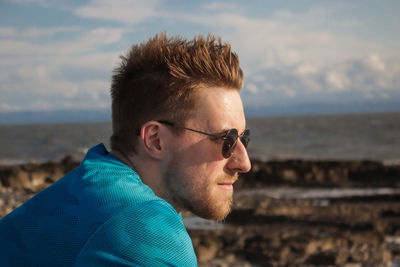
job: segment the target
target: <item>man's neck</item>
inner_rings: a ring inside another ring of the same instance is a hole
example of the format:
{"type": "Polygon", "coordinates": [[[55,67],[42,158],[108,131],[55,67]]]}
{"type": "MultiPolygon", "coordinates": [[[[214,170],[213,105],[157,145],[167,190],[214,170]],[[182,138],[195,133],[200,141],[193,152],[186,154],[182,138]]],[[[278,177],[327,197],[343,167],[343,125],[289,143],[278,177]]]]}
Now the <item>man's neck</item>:
{"type": "Polygon", "coordinates": [[[153,162],[145,161],[134,155],[130,155],[120,150],[112,150],[112,154],[122,162],[129,166],[130,168],[138,174],[143,183],[150,187],[157,196],[169,202],[173,206],[177,213],[181,212],[181,208],[175,206],[168,197],[163,190],[162,180],[162,176],[160,172],[159,166],[153,162]]]}
{"type": "Polygon", "coordinates": [[[135,167],[134,166],[132,159],[124,152],[120,150],[112,150],[111,153],[114,156],[122,162],[129,166],[133,171],[137,172],[135,167]]]}

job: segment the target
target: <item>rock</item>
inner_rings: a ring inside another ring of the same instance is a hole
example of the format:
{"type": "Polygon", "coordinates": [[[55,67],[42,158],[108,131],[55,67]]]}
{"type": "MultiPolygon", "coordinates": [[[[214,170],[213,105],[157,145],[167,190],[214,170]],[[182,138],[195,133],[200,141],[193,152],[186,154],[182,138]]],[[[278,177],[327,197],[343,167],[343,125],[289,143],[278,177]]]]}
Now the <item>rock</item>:
{"type": "Polygon", "coordinates": [[[368,187],[399,187],[400,165],[396,165],[386,166],[379,162],[369,161],[323,161],[301,160],[273,161],[264,162],[256,160],[252,160],[252,170],[248,173],[241,175],[241,179],[237,182],[236,189],[272,186],[317,186],[324,187],[328,186],[345,187],[363,186],[368,187]]]}
{"type": "Polygon", "coordinates": [[[335,265],[335,253],[333,252],[319,252],[309,256],[305,262],[306,264],[317,265],[329,266],[330,265],[335,265]]]}
{"type": "Polygon", "coordinates": [[[282,175],[283,180],[287,181],[288,182],[294,183],[298,179],[297,174],[294,170],[290,169],[287,169],[283,170],[281,175],[282,175]]]}
{"type": "Polygon", "coordinates": [[[0,169],[0,185],[3,187],[9,187],[15,190],[28,190],[35,191],[40,190],[64,176],[68,172],[79,165],[79,163],[74,161],[71,157],[66,157],[59,163],[51,162],[47,162],[40,164],[29,163],[17,166],[2,166],[0,169]]]}
{"type": "Polygon", "coordinates": [[[18,190],[26,188],[28,188],[31,186],[29,173],[18,166],[13,166],[9,168],[3,168],[0,172],[0,181],[2,186],[5,187],[10,187],[18,190]]]}
{"type": "Polygon", "coordinates": [[[199,262],[204,262],[208,261],[212,259],[216,256],[220,246],[219,245],[219,240],[212,237],[206,237],[208,236],[201,238],[200,240],[195,247],[195,249],[197,256],[199,262]]]}

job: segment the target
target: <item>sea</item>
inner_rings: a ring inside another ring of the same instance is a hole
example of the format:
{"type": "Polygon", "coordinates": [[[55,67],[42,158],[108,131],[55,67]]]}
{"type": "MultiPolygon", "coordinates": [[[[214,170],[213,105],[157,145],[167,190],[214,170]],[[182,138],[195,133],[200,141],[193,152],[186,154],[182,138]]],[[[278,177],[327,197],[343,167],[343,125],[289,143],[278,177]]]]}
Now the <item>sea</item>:
{"type": "MultiPolygon", "coordinates": [[[[273,116],[251,117],[247,118],[247,126],[251,132],[251,139],[248,149],[248,153],[251,159],[270,160],[305,159],[316,160],[371,160],[380,161],[386,164],[400,164],[400,113],[376,113],[372,114],[307,115],[289,116],[273,116]]],[[[110,122],[87,122],[79,123],[32,124],[24,125],[0,125],[0,165],[11,165],[31,162],[58,161],[67,156],[71,156],[76,160],[81,160],[89,148],[99,143],[103,143],[109,148],[109,138],[112,131],[110,122]]]]}

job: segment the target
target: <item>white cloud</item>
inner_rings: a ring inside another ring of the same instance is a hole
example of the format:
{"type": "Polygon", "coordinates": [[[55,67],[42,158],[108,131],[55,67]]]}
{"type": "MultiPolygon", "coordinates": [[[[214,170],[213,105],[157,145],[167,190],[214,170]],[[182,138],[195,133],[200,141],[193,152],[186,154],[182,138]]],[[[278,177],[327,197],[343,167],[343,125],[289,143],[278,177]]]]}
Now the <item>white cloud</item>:
{"type": "Polygon", "coordinates": [[[107,94],[108,97],[108,94],[110,86],[110,82],[107,80],[90,80],[83,82],[81,86],[88,89],[84,91],[93,98],[92,99],[96,100],[96,102],[101,100],[102,95],[107,94]]]}
{"type": "Polygon", "coordinates": [[[385,49],[385,45],[378,40],[372,39],[367,42],[356,34],[349,34],[342,29],[358,28],[364,25],[357,19],[335,20],[335,10],[326,8],[312,8],[303,13],[296,13],[286,10],[279,10],[270,15],[263,17],[250,16],[233,9],[224,9],[224,5],[218,4],[205,7],[215,10],[220,10],[219,13],[207,13],[185,14],[181,17],[188,21],[217,29],[215,33],[231,43],[234,50],[238,52],[246,76],[245,97],[259,96],[258,102],[266,98],[293,98],[316,95],[331,94],[347,94],[352,95],[361,93],[368,97],[381,97],[387,99],[395,92],[400,92],[400,84],[399,57],[392,57],[392,65],[381,55],[391,55],[385,49]],[[376,92],[384,91],[380,94],[366,94],[366,92],[376,92]],[[338,22],[341,29],[335,28],[338,22]]]}
{"type": "Polygon", "coordinates": [[[384,63],[378,54],[371,54],[365,61],[366,65],[367,65],[373,70],[379,72],[384,72],[386,68],[384,63]]]}
{"type": "Polygon", "coordinates": [[[387,93],[383,93],[379,95],[382,97],[380,98],[385,99],[390,99],[390,95],[387,93]]]}
{"type": "MultiPolygon", "coordinates": [[[[316,93],[321,92],[322,88],[326,88],[325,87],[316,77],[319,77],[316,75],[309,77],[303,77],[300,79],[300,83],[303,89],[301,90],[306,91],[312,93],[316,93]]],[[[300,91],[300,89],[297,90],[300,91]]]]}
{"type": "Polygon", "coordinates": [[[347,61],[340,64],[335,64],[322,68],[312,68],[312,71],[299,72],[297,66],[278,69],[273,68],[260,70],[252,75],[247,76],[246,81],[245,90],[243,95],[245,103],[257,106],[268,105],[290,101],[302,101],[307,103],[311,101],[329,101],[394,100],[400,95],[400,62],[395,60],[383,60],[378,54],[373,58],[380,58],[380,64],[385,66],[385,71],[376,71],[376,65],[369,64],[371,59],[370,55],[360,59],[347,61]],[[256,91],[251,92],[252,87],[259,89],[256,91]],[[264,100],[269,99],[268,103],[264,100]]]}
{"type": "Polygon", "coordinates": [[[16,30],[14,28],[8,27],[1,27],[0,25],[0,38],[14,37],[16,33],[16,30]]]}
{"type": "Polygon", "coordinates": [[[245,89],[249,91],[254,94],[257,94],[259,90],[257,86],[255,84],[249,83],[251,84],[247,84],[245,87],[245,89]]]}
{"type": "Polygon", "coordinates": [[[350,80],[346,73],[341,72],[333,70],[326,73],[326,80],[328,84],[332,88],[334,88],[334,90],[342,91],[347,89],[348,91],[350,84],[350,80]]]}
{"type": "Polygon", "coordinates": [[[117,66],[118,63],[120,62],[119,57],[122,53],[121,51],[116,51],[114,52],[103,52],[89,53],[70,58],[66,58],[58,59],[55,63],[62,65],[67,65],[74,68],[84,68],[98,70],[110,70],[117,66]]]}
{"type": "Polygon", "coordinates": [[[15,104],[10,104],[6,102],[0,102],[0,111],[3,112],[9,112],[18,111],[21,110],[17,108],[15,104]]]}
{"type": "Polygon", "coordinates": [[[247,75],[247,78],[251,77],[250,78],[251,80],[257,82],[264,82],[266,81],[266,77],[263,75],[255,75],[251,76],[247,75]]]}
{"type": "Polygon", "coordinates": [[[57,109],[71,107],[75,108],[80,107],[90,108],[109,107],[109,87],[111,71],[119,60],[118,56],[122,51],[101,52],[102,46],[119,42],[123,33],[123,29],[109,28],[97,28],[87,32],[79,31],[75,33],[75,38],[41,43],[39,36],[48,37],[57,32],[76,30],[72,28],[65,27],[57,28],[36,28],[32,30],[27,29],[19,31],[13,28],[2,27],[0,32],[5,33],[0,40],[0,77],[2,81],[0,88],[2,95],[0,102],[0,111],[39,109],[57,109]],[[85,73],[93,73],[101,71],[103,73],[108,71],[109,75],[103,78],[98,75],[86,77],[85,73]],[[78,74],[79,79],[75,78],[78,74]]]}
{"type": "MultiPolygon", "coordinates": [[[[177,15],[175,17],[212,28],[215,32],[233,45],[233,49],[238,52],[243,66],[247,74],[266,68],[284,69],[299,66],[298,71],[305,75],[315,73],[320,69],[351,60],[360,59],[374,51],[380,54],[387,53],[386,46],[378,40],[366,40],[355,34],[344,31],[342,27],[359,27],[363,24],[358,20],[353,19],[339,20],[333,3],[328,7],[309,8],[304,12],[295,12],[284,10],[277,10],[263,17],[244,14],[240,8],[234,9],[223,9],[224,5],[219,2],[210,6],[216,9],[221,8],[218,13],[209,13],[194,12],[177,15]],[[338,26],[341,22],[345,23],[338,26]]],[[[204,7],[209,8],[210,4],[204,7]]]]}
{"type": "Polygon", "coordinates": [[[25,65],[13,71],[15,74],[4,80],[0,87],[3,97],[0,101],[0,111],[23,110],[60,109],[69,107],[76,108],[101,108],[110,106],[108,100],[109,91],[109,79],[88,79],[81,81],[71,80],[64,77],[56,77],[59,70],[53,67],[45,65],[34,66],[25,65]],[[18,97],[18,104],[8,105],[6,101],[11,101],[18,97]]]}
{"type": "Polygon", "coordinates": [[[74,42],[65,42],[61,43],[61,44],[65,50],[63,52],[77,53],[80,52],[92,51],[102,46],[111,44],[120,41],[122,37],[123,29],[115,28],[98,28],[90,31],[84,36],[74,42]]]}
{"type": "Polygon", "coordinates": [[[284,24],[290,26],[294,26],[306,28],[311,29],[315,29],[319,26],[325,24],[329,20],[329,16],[333,8],[328,6],[323,7],[311,7],[302,12],[295,13],[291,11],[283,9],[278,10],[274,12],[270,19],[274,21],[278,22],[278,24],[284,24]]]}
{"type": "Polygon", "coordinates": [[[315,74],[319,71],[317,67],[314,65],[306,62],[298,64],[295,68],[295,73],[296,73],[301,76],[306,76],[310,75],[315,74]]]}
{"type": "Polygon", "coordinates": [[[289,89],[285,91],[285,95],[291,98],[293,98],[297,95],[296,91],[292,89],[289,89]]]}
{"type": "Polygon", "coordinates": [[[42,37],[48,37],[57,34],[62,34],[70,32],[75,32],[79,31],[79,27],[63,27],[45,28],[41,28],[33,27],[25,30],[20,33],[20,37],[27,38],[34,38],[36,39],[42,37]]]}
{"type": "Polygon", "coordinates": [[[208,11],[218,11],[223,12],[232,11],[236,12],[243,9],[243,6],[239,6],[231,3],[223,2],[210,2],[212,3],[205,4],[202,8],[208,11]]]}
{"type": "MultiPolygon", "coordinates": [[[[22,34],[18,34],[13,38],[5,38],[0,40],[0,56],[9,57],[23,57],[28,61],[39,58],[52,56],[55,57],[67,57],[72,55],[76,56],[81,54],[86,55],[92,51],[95,51],[105,45],[108,45],[120,41],[123,33],[123,29],[113,28],[97,28],[86,32],[81,31],[79,37],[72,39],[42,43],[40,42],[32,42],[29,37],[24,39],[19,38],[22,34]]],[[[43,33],[47,32],[52,35],[53,30],[42,29],[38,31],[43,33]]],[[[10,32],[13,30],[9,29],[7,30],[10,32]]]]}
{"type": "Polygon", "coordinates": [[[347,19],[345,20],[337,22],[342,26],[346,28],[355,28],[363,26],[361,21],[354,19],[347,19]]]}
{"type": "MultiPolygon", "coordinates": [[[[274,17],[260,18],[254,18],[240,14],[222,12],[218,14],[195,15],[187,14],[182,16],[186,20],[216,28],[218,34],[231,42],[235,51],[239,53],[242,62],[245,67],[253,71],[259,69],[284,67],[306,63],[318,67],[325,66],[327,62],[336,63],[340,62],[352,56],[358,56],[354,52],[354,45],[353,40],[346,39],[346,40],[337,34],[324,30],[319,29],[318,27],[308,28],[305,25],[306,16],[300,16],[289,13],[291,18],[283,22],[279,19],[284,15],[279,14],[274,17]]],[[[307,13],[307,19],[311,22],[314,17],[323,17],[323,12],[319,9],[307,13]]]]}
{"type": "Polygon", "coordinates": [[[56,34],[63,34],[69,32],[75,32],[79,31],[79,27],[53,27],[45,28],[31,27],[21,30],[17,30],[16,28],[8,27],[0,27],[0,40],[3,39],[18,39],[22,40],[33,39],[37,39],[43,37],[49,37],[56,34]]]}
{"type": "Polygon", "coordinates": [[[34,4],[38,4],[44,6],[48,6],[49,4],[49,2],[45,0],[6,0],[9,2],[17,4],[27,5],[34,4]]]}
{"type": "Polygon", "coordinates": [[[149,0],[145,1],[135,0],[116,0],[112,1],[104,0],[90,0],[88,4],[80,7],[75,10],[75,14],[81,17],[95,19],[99,19],[120,22],[130,24],[135,24],[143,21],[152,16],[154,16],[157,14],[155,10],[159,2],[158,0],[149,0]]]}
{"type": "Polygon", "coordinates": [[[366,92],[361,95],[363,95],[365,99],[371,100],[375,98],[373,94],[369,92],[366,92]]]}

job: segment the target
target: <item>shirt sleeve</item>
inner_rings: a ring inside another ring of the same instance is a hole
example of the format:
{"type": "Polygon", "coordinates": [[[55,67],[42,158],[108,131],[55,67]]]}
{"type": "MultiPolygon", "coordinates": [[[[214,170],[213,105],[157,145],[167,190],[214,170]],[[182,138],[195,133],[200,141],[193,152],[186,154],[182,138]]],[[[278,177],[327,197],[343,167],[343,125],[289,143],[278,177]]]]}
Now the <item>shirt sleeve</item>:
{"type": "Polygon", "coordinates": [[[162,201],[149,201],[138,205],[124,209],[106,221],[92,236],[85,245],[79,254],[74,266],[197,266],[197,261],[191,240],[184,226],[180,216],[176,214],[172,207],[162,201]]]}

